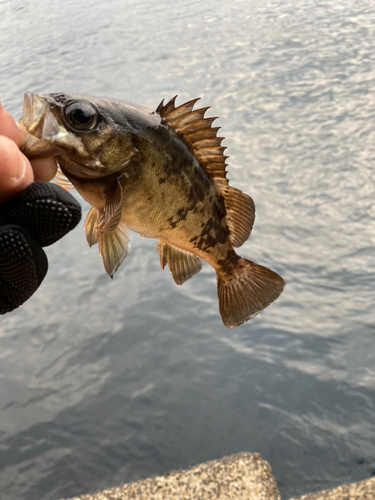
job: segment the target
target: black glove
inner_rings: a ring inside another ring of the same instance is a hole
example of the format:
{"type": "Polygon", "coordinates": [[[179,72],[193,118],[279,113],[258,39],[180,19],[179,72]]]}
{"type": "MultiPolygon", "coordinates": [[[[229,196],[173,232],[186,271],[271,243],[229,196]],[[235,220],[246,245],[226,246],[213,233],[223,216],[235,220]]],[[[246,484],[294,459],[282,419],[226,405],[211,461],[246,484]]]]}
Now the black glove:
{"type": "Polygon", "coordinates": [[[77,225],[81,218],[81,208],[78,202],[68,193],[58,186],[48,183],[38,181],[32,184],[18,195],[0,205],[0,314],[4,314],[18,307],[31,297],[41,283],[47,273],[48,265],[46,254],[41,248],[52,244],[64,236],[77,225]]]}

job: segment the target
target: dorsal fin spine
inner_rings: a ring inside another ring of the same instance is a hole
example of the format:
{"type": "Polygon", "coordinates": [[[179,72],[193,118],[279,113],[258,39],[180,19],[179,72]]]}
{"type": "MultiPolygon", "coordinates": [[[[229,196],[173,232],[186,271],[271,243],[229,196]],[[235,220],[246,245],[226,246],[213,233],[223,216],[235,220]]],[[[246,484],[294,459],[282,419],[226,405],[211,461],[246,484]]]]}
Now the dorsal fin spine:
{"type": "MultiPolygon", "coordinates": [[[[163,117],[162,113],[164,113],[164,116],[174,109],[175,109],[175,104],[174,104],[177,97],[177,95],[176,94],[164,107],[163,105],[159,111],[159,112],[163,117]]],[[[160,107],[164,101],[164,99],[161,104],[158,106],[160,107]]]]}
{"type": "Polygon", "coordinates": [[[220,156],[227,148],[222,146],[218,146],[216,145],[212,147],[207,147],[200,149],[194,151],[198,155],[202,155],[210,157],[213,156],[218,155],[220,156]]]}
{"type": "Polygon", "coordinates": [[[229,157],[222,155],[216,155],[214,154],[209,156],[204,154],[203,152],[198,151],[194,153],[196,154],[196,156],[203,162],[205,167],[209,164],[210,165],[213,163],[220,164],[223,166],[222,168],[226,166],[225,159],[229,157]]]}
{"type": "Polygon", "coordinates": [[[171,125],[176,129],[179,131],[179,129],[189,125],[189,124],[194,123],[199,119],[203,119],[204,117],[205,112],[210,108],[208,107],[186,113],[176,120],[171,119],[171,125]]]}
{"type": "Polygon", "coordinates": [[[177,120],[181,118],[186,115],[190,114],[194,105],[199,99],[199,98],[190,101],[176,108],[174,103],[177,96],[175,96],[172,100],[168,102],[166,106],[159,111],[160,115],[168,120],[168,122],[172,122],[177,120]]]}
{"type": "Polygon", "coordinates": [[[160,114],[162,110],[164,107],[164,99],[162,99],[162,100],[158,106],[156,110],[156,112],[160,114]]]}
{"type": "Polygon", "coordinates": [[[221,146],[221,143],[224,138],[220,137],[213,137],[215,138],[196,140],[198,141],[194,141],[194,146],[196,149],[200,149],[212,147],[221,146]]]}
{"type": "MultiPolygon", "coordinates": [[[[197,131],[191,130],[190,126],[188,126],[178,130],[182,134],[183,134],[186,139],[187,140],[191,142],[197,142],[204,139],[215,138],[217,135],[218,130],[222,127],[211,127],[210,129],[197,131]]],[[[225,138],[221,138],[219,139],[223,139],[225,138]]]]}

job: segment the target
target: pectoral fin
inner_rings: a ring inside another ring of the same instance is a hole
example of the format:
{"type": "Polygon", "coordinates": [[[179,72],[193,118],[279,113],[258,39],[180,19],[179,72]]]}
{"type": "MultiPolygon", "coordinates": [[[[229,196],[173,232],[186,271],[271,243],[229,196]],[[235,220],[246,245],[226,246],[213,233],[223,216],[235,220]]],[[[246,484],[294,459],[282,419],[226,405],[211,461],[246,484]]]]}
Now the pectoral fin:
{"type": "Polygon", "coordinates": [[[125,224],[121,222],[121,215],[123,194],[122,185],[124,181],[121,175],[112,189],[106,191],[106,203],[104,208],[100,213],[96,208],[91,208],[86,218],[84,226],[88,243],[91,246],[99,242],[99,254],[102,256],[104,267],[108,275],[112,278],[114,274],[125,258],[129,251],[132,239],[125,224]]]}
{"type": "Polygon", "coordinates": [[[181,285],[201,270],[202,266],[200,259],[193,254],[179,249],[165,243],[159,242],[156,251],[160,250],[160,261],[163,271],[166,264],[168,265],[176,284],[181,285]]]}
{"type": "Polygon", "coordinates": [[[119,223],[121,218],[122,205],[123,193],[123,189],[122,185],[124,181],[123,176],[120,176],[114,186],[106,191],[106,203],[104,209],[100,212],[98,222],[96,234],[98,238],[103,234],[113,231],[119,223]]]}
{"type": "Polygon", "coordinates": [[[56,175],[52,181],[53,183],[58,185],[64,189],[65,190],[69,190],[74,189],[74,186],[63,173],[60,167],[61,166],[58,166],[56,175]]]}
{"type": "Polygon", "coordinates": [[[105,270],[112,279],[114,274],[125,258],[130,249],[132,238],[124,224],[120,221],[115,229],[109,232],[103,233],[98,237],[99,243],[99,252],[102,257],[105,270]]]}

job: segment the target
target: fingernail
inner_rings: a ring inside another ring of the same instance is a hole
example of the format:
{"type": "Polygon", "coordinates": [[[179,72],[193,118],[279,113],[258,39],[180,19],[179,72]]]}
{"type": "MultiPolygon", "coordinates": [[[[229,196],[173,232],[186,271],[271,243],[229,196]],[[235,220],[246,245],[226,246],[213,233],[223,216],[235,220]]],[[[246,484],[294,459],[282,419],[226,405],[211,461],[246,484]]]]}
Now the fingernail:
{"type": "Polygon", "coordinates": [[[20,159],[18,167],[18,171],[11,178],[10,176],[10,181],[16,185],[20,183],[24,177],[26,173],[27,165],[26,161],[27,162],[26,158],[22,155],[20,155],[20,159]]]}

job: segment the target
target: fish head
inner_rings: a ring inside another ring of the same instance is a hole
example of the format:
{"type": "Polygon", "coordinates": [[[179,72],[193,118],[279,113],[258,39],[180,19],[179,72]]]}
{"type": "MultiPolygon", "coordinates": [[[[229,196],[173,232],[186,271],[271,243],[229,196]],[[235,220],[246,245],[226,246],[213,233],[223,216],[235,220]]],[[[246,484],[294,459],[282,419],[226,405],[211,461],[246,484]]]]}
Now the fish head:
{"type": "Polygon", "coordinates": [[[150,134],[150,129],[160,125],[160,116],[148,109],[122,101],[91,97],[79,94],[41,94],[25,93],[23,115],[19,124],[27,129],[28,135],[26,142],[21,149],[28,158],[55,156],[65,175],[88,179],[111,175],[124,169],[139,152],[135,143],[150,134]]]}

